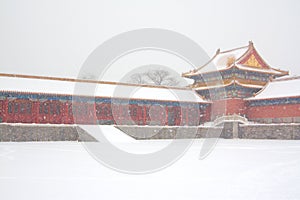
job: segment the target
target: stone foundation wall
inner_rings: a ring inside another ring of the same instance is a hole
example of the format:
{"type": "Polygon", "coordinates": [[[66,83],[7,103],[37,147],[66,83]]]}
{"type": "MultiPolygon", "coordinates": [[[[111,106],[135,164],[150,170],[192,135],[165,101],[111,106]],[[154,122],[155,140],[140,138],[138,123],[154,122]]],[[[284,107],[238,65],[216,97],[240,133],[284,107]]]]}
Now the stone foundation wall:
{"type": "Polygon", "coordinates": [[[255,124],[251,125],[239,125],[239,138],[250,139],[296,139],[296,140],[300,139],[300,124],[255,124]]]}
{"type": "Polygon", "coordinates": [[[232,124],[225,124],[223,129],[220,127],[198,127],[194,126],[186,127],[175,127],[169,126],[171,127],[157,126],[115,126],[115,127],[119,129],[128,135],[136,139],[144,140],[147,139],[181,139],[204,138],[215,138],[219,137],[224,138],[233,138],[232,129],[232,124]]]}
{"type": "Polygon", "coordinates": [[[224,126],[216,127],[170,127],[148,126],[115,126],[119,129],[125,133],[136,139],[175,139],[207,138],[221,138],[230,139],[234,138],[247,139],[271,139],[296,140],[300,139],[300,124],[251,124],[246,125],[240,124],[236,122],[227,122],[222,125],[224,126]]]}
{"type": "Polygon", "coordinates": [[[14,125],[6,124],[0,124],[0,142],[10,142],[8,141],[14,142],[37,141],[96,141],[95,139],[79,127],[66,125],[66,126],[32,125],[24,125],[18,124],[14,125]]]}
{"type": "MultiPolygon", "coordinates": [[[[115,126],[119,129],[133,138],[142,140],[149,139],[180,139],[203,138],[224,138],[229,139],[233,138],[248,139],[285,139],[296,140],[300,139],[300,124],[250,124],[246,125],[235,122],[226,122],[223,126],[217,127],[181,127],[169,126],[171,127],[163,126],[115,126]]],[[[54,126],[44,125],[27,125],[17,124],[13,125],[7,124],[0,124],[0,142],[6,142],[10,141],[14,142],[33,141],[96,141],[96,139],[91,136],[79,127],[67,125],[54,126]]]]}

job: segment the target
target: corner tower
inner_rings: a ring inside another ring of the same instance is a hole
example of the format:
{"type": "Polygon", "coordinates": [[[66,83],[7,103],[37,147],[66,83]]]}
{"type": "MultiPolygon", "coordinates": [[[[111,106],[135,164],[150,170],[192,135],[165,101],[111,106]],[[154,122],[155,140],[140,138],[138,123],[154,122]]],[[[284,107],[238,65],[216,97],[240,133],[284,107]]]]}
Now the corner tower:
{"type": "Polygon", "coordinates": [[[215,100],[237,98],[242,98],[240,99],[251,97],[259,91],[272,79],[283,76],[288,75],[290,72],[270,67],[259,54],[250,40],[249,45],[224,51],[217,50],[216,54],[205,64],[194,70],[182,74],[183,77],[193,79],[194,83],[190,86],[200,94],[204,99],[211,100],[215,100]]]}

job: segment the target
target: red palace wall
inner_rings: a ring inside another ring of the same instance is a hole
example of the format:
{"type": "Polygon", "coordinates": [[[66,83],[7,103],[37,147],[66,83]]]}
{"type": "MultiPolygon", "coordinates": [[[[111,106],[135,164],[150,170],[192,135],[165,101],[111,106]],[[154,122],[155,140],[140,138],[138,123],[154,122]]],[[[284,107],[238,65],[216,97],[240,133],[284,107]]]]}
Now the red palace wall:
{"type": "Polygon", "coordinates": [[[215,120],[219,116],[238,114],[246,117],[249,121],[253,121],[270,123],[293,122],[300,122],[300,103],[297,102],[271,105],[265,105],[259,101],[257,104],[251,104],[251,101],[246,101],[242,99],[230,99],[214,101],[212,104],[206,104],[206,108],[196,109],[194,107],[186,106],[183,107],[171,105],[130,104],[130,105],[121,104],[82,102],[76,102],[73,106],[71,101],[47,100],[42,101],[38,100],[11,98],[2,98],[0,101],[0,122],[17,123],[36,123],[67,124],[98,124],[128,124],[147,125],[196,125],[215,120]],[[196,122],[196,116],[200,116],[200,121],[196,122]],[[74,122],[74,113],[77,119],[74,122]]]}
{"type": "Polygon", "coordinates": [[[261,106],[249,107],[247,111],[247,116],[249,120],[253,120],[256,121],[257,119],[272,118],[291,118],[300,117],[300,104],[286,104],[282,105],[275,105],[261,106]]]}
{"type": "Polygon", "coordinates": [[[190,104],[183,106],[164,105],[136,104],[114,104],[110,103],[78,102],[51,100],[44,100],[44,101],[25,99],[20,99],[16,98],[12,99],[5,98],[5,99],[0,100],[0,122],[17,123],[39,123],[43,124],[47,123],[54,124],[98,124],[123,124],[150,125],[199,125],[210,120],[210,105],[206,103],[206,108],[201,109],[191,106],[194,104],[190,104]],[[200,118],[194,116],[196,115],[200,116],[200,118]]]}
{"type": "Polygon", "coordinates": [[[243,116],[244,114],[245,116],[247,108],[244,100],[235,98],[236,99],[229,99],[213,101],[212,108],[212,118],[214,119],[220,116],[227,115],[239,114],[243,116]]]}
{"type": "Polygon", "coordinates": [[[269,123],[294,122],[300,122],[300,104],[290,104],[268,105],[250,106],[248,101],[241,99],[227,99],[223,100],[214,101],[212,105],[212,110],[211,115],[213,120],[220,116],[227,115],[240,114],[238,115],[244,116],[250,121],[264,122],[269,123]]]}

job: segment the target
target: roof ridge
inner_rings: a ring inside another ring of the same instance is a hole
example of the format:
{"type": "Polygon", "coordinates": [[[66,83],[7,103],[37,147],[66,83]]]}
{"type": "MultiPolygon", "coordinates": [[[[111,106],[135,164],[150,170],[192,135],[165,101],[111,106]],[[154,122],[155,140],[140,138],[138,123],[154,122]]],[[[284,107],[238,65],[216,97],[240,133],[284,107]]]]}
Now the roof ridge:
{"type": "Polygon", "coordinates": [[[206,62],[206,63],[199,67],[195,69],[190,71],[191,72],[182,73],[182,75],[184,75],[188,74],[192,72],[192,73],[196,73],[197,72],[208,65],[208,64],[212,62],[212,59],[213,61],[215,57],[220,54],[220,49],[217,49],[217,50],[213,57],[206,62]]]}
{"type": "Polygon", "coordinates": [[[246,46],[244,46],[231,49],[223,51],[220,51],[220,54],[227,53],[238,50],[242,49],[247,48],[250,46],[248,45],[246,46]]]}

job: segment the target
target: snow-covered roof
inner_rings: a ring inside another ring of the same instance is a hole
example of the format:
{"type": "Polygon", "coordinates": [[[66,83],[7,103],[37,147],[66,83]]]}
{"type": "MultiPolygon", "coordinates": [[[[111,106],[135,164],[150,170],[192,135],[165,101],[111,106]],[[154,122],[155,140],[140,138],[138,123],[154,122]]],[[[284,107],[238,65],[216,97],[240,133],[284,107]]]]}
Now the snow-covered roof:
{"type": "Polygon", "coordinates": [[[72,79],[67,79],[47,77],[43,77],[20,75],[14,75],[0,74],[0,91],[26,92],[31,93],[53,94],[64,95],[81,95],[88,96],[111,97],[119,98],[142,99],[187,102],[205,102],[194,90],[187,88],[164,87],[140,85],[118,83],[114,82],[88,81],[72,79]]]}
{"type": "Polygon", "coordinates": [[[269,82],[265,87],[265,88],[260,91],[255,97],[248,98],[248,100],[255,100],[266,99],[275,98],[294,97],[300,97],[300,75],[299,77],[295,77],[276,79],[274,80],[269,82]]]}
{"type": "Polygon", "coordinates": [[[287,75],[289,72],[280,70],[273,68],[266,64],[266,62],[260,57],[258,53],[254,47],[252,42],[250,40],[249,45],[221,52],[219,48],[216,53],[208,62],[194,70],[181,74],[185,77],[189,77],[200,74],[203,74],[216,71],[220,71],[232,68],[232,67],[236,67],[242,70],[253,71],[257,72],[268,73],[280,76],[281,75],[287,75]],[[248,60],[252,63],[247,63],[248,60]]]}
{"type": "MultiPolygon", "coordinates": [[[[231,67],[232,64],[234,64],[235,60],[236,60],[241,57],[245,53],[248,48],[248,46],[244,46],[246,47],[243,47],[227,51],[223,51],[223,52],[220,51],[212,61],[212,63],[216,66],[218,70],[222,70],[231,67]],[[233,63],[229,63],[231,58],[232,60],[233,58],[232,62],[233,63]]],[[[204,68],[203,70],[205,70],[204,68]]]]}
{"type": "Polygon", "coordinates": [[[240,58],[246,51],[248,46],[244,46],[246,47],[243,47],[235,49],[228,51],[220,51],[220,49],[218,49],[216,53],[207,63],[200,67],[196,70],[185,73],[182,75],[187,76],[192,75],[205,73],[214,71],[219,70],[223,70],[231,66],[226,65],[228,64],[228,59],[231,58],[240,58]]]}

